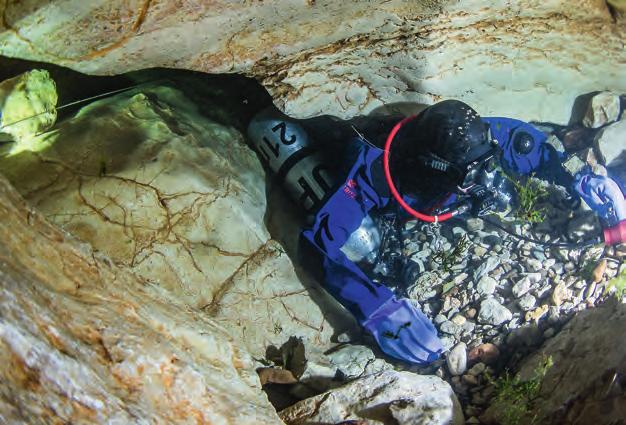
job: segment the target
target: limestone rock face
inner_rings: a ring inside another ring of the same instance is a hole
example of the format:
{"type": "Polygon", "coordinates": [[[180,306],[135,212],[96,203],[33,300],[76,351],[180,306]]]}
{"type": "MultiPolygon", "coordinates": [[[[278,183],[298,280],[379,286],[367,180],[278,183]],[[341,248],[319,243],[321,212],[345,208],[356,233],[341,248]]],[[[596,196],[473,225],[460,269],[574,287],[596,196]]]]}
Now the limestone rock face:
{"type": "Polygon", "coordinates": [[[137,277],[127,267],[115,265],[106,257],[51,225],[19,196],[4,178],[0,176],[0,393],[0,422],[15,424],[86,423],[123,424],[170,423],[276,424],[282,423],[260,389],[252,358],[218,325],[201,313],[192,311],[160,288],[137,277]]]}
{"type": "Polygon", "coordinates": [[[581,424],[605,424],[620,423],[626,416],[626,397],[622,378],[626,372],[626,347],[621,343],[626,337],[626,305],[615,302],[608,305],[578,313],[555,337],[550,339],[534,354],[523,363],[519,373],[522,380],[530,379],[547,356],[551,356],[553,363],[542,382],[540,395],[533,405],[533,410],[537,423],[581,424]]]}
{"type": "Polygon", "coordinates": [[[342,423],[343,421],[375,425],[380,424],[390,424],[407,425],[412,424],[435,425],[462,425],[464,421],[459,403],[450,386],[438,377],[390,370],[358,379],[342,387],[302,401],[282,411],[279,416],[289,425],[316,423],[342,423]]]}
{"type": "Polygon", "coordinates": [[[291,0],[260,2],[145,0],[122,1],[34,0],[27,2],[4,2],[0,7],[3,18],[0,34],[0,55],[55,63],[91,74],[114,74],[150,67],[176,67],[214,73],[237,72],[256,77],[263,83],[281,109],[292,116],[307,117],[323,113],[346,117],[371,112],[382,105],[397,102],[431,103],[444,98],[457,98],[474,106],[480,114],[508,116],[529,120],[568,122],[575,96],[597,90],[626,91],[626,53],[622,47],[626,29],[623,16],[612,17],[604,0],[525,0],[484,2],[475,0],[396,0],[375,2],[291,0]]]}
{"type": "MultiPolygon", "coordinates": [[[[290,259],[281,245],[272,239],[264,223],[266,204],[264,172],[255,154],[243,143],[241,134],[232,127],[209,120],[180,91],[167,87],[150,87],[90,104],[73,118],[60,124],[55,131],[41,136],[39,152],[26,151],[0,160],[0,169],[29,201],[51,221],[110,257],[115,263],[130,268],[145,284],[159,287],[192,308],[205,312],[226,327],[254,356],[263,357],[269,344],[279,346],[291,336],[298,336],[323,348],[328,346],[333,330],[326,317],[341,313],[316,283],[306,285],[301,282],[290,259]]],[[[353,325],[352,319],[344,315],[343,325],[346,329],[353,325]]],[[[205,99],[203,107],[211,107],[210,99],[205,99]]]]}

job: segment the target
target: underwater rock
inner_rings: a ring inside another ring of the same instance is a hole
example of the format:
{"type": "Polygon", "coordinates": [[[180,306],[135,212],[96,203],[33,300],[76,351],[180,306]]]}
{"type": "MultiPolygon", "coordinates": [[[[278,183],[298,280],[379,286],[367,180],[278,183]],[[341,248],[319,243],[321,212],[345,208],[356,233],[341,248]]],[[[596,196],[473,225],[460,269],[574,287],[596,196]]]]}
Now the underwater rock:
{"type": "Polygon", "coordinates": [[[563,302],[571,297],[571,292],[562,281],[561,283],[557,284],[554,289],[552,293],[551,300],[555,306],[560,306],[563,302]]]}
{"type": "Polygon", "coordinates": [[[522,310],[527,311],[531,310],[535,307],[536,303],[536,298],[532,295],[527,293],[518,300],[519,305],[522,310]]]}
{"type": "Polygon", "coordinates": [[[14,150],[23,149],[36,146],[33,140],[36,135],[48,129],[55,123],[57,115],[56,108],[58,98],[55,84],[46,70],[33,70],[10,79],[0,82],[0,134],[5,133],[10,135],[15,143],[14,150]]]}
{"type": "Polygon", "coordinates": [[[495,256],[490,256],[484,261],[475,269],[473,273],[473,277],[475,281],[479,281],[482,277],[493,271],[500,263],[500,259],[495,256]]]}
{"type": "Polygon", "coordinates": [[[488,298],[481,302],[478,317],[478,322],[484,324],[495,325],[499,325],[512,319],[512,312],[503,306],[494,298],[488,298]]]}
{"type": "Polygon", "coordinates": [[[532,285],[530,278],[528,276],[524,276],[524,277],[515,283],[512,288],[512,292],[515,298],[519,298],[530,290],[532,285]]]}
{"type": "Polygon", "coordinates": [[[344,379],[349,380],[381,372],[393,367],[382,359],[377,359],[372,351],[369,347],[361,345],[345,345],[329,354],[330,362],[337,367],[338,371],[343,375],[344,379]]]}
{"type": "Polygon", "coordinates": [[[601,162],[609,167],[613,167],[626,163],[626,119],[623,119],[602,129],[600,133],[595,137],[594,146],[601,162]]]}
{"type": "Polygon", "coordinates": [[[344,423],[354,421],[365,420],[369,423],[394,423],[400,425],[418,424],[431,425],[459,425],[464,423],[460,405],[450,385],[437,377],[390,370],[356,380],[339,388],[302,401],[280,412],[280,416],[286,424],[323,423],[344,423]]]}
{"type": "Polygon", "coordinates": [[[481,295],[490,295],[494,293],[497,286],[497,281],[493,278],[489,276],[483,276],[477,284],[476,288],[477,292],[481,295]]]}
{"type": "Polygon", "coordinates": [[[446,356],[446,360],[448,369],[453,376],[457,376],[461,375],[466,371],[467,367],[467,347],[465,343],[462,342],[454,346],[454,347],[446,356]]]}
{"type": "Polygon", "coordinates": [[[548,314],[549,306],[545,304],[544,304],[532,311],[526,313],[524,317],[525,317],[525,321],[530,322],[538,322],[547,312],[548,314]]]}
{"type": "Polygon", "coordinates": [[[620,110],[620,99],[618,95],[610,92],[602,92],[592,97],[590,101],[584,118],[583,119],[583,125],[590,128],[597,128],[617,120],[619,118],[620,110]]]}
{"type": "MultiPolygon", "coordinates": [[[[28,200],[51,221],[110,257],[117,264],[127,266],[147,284],[159,287],[192,308],[206,312],[225,327],[254,355],[261,359],[269,345],[281,346],[291,335],[301,336],[309,343],[328,349],[334,329],[329,321],[334,319],[348,330],[355,324],[314,281],[301,282],[285,249],[271,237],[264,223],[266,201],[264,172],[254,152],[243,143],[242,136],[233,126],[208,119],[182,91],[165,86],[146,87],[96,102],[82,109],[75,117],[58,125],[55,131],[38,136],[37,142],[43,147],[37,152],[24,151],[20,154],[0,159],[0,168],[28,200]]],[[[220,108],[206,98],[203,107],[220,108]]]]}
{"type": "MultiPolygon", "coordinates": [[[[626,346],[620,342],[626,338],[626,304],[612,302],[599,307],[579,312],[560,332],[545,342],[541,348],[524,360],[519,370],[519,376],[523,382],[531,379],[545,359],[551,357],[552,365],[542,380],[539,395],[533,401],[532,414],[536,423],[581,424],[598,424],[607,425],[623,421],[626,408],[623,384],[620,380],[626,373],[626,346]]],[[[489,416],[495,412],[488,411],[489,416]]]]}
{"type": "Polygon", "coordinates": [[[157,286],[145,282],[127,266],[114,264],[111,259],[47,222],[43,216],[24,201],[4,178],[0,175],[0,257],[3,263],[0,272],[0,419],[4,423],[58,423],[123,424],[164,423],[281,424],[280,420],[261,389],[253,358],[204,312],[194,311],[157,286]]]}
{"type": "MultiPolygon", "coordinates": [[[[575,241],[579,241],[588,240],[598,235],[601,231],[601,227],[597,216],[591,211],[583,211],[567,222],[567,235],[570,240],[575,241]]],[[[568,251],[568,257],[575,255],[574,251],[568,251]]],[[[583,200],[583,205],[586,205],[583,200]]]]}
{"type": "Polygon", "coordinates": [[[575,0],[496,2],[425,0],[414,1],[392,0],[373,8],[370,2],[236,2],[221,0],[208,2],[163,0],[88,2],[80,0],[35,0],[0,3],[4,23],[0,32],[0,55],[63,65],[88,74],[107,75],[154,67],[178,68],[213,73],[240,73],[255,77],[268,89],[278,107],[291,116],[307,117],[326,113],[344,118],[385,109],[389,111],[400,109],[403,103],[432,103],[443,98],[455,98],[471,104],[482,115],[512,116],[518,119],[567,123],[576,96],[602,88],[619,93],[626,92],[622,21],[614,21],[604,1],[575,0]]]}

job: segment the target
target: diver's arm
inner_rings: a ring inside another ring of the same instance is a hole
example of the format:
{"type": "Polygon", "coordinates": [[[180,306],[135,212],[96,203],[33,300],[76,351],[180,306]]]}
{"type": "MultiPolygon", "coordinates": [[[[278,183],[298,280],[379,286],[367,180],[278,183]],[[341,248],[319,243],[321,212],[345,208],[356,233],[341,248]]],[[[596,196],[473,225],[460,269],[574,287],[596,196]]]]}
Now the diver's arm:
{"type": "Polygon", "coordinates": [[[496,117],[482,118],[485,123],[489,125],[491,136],[495,139],[502,150],[502,165],[507,171],[523,175],[534,175],[554,183],[570,188],[573,182],[572,178],[560,164],[565,158],[550,145],[546,142],[548,138],[544,133],[528,123],[516,119],[496,117]]]}
{"type": "Polygon", "coordinates": [[[572,192],[576,192],[598,215],[605,228],[612,228],[626,220],[626,201],[624,201],[624,188],[620,188],[617,182],[610,177],[598,176],[587,170],[574,177],[565,171],[561,163],[565,158],[546,142],[547,136],[530,124],[521,121],[508,118],[482,118],[489,125],[492,135],[498,142],[503,151],[503,165],[514,172],[527,175],[532,174],[563,186],[572,192]]]}
{"type": "MultiPolygon", "coordinates": [[[[370,168],[372,158],[366,155],[376,152],[366,147],[344,183],[330,198],[318,213],[313,228],[303,232],[303,236],[322,254],[326,287],[333,296],[356,317],[358,321],[374,338],[380,347],[386,354],[410,363],[427,364],[437,359],[443,349],[436,330],[428,318],[408,300],[395,298],[392,292],[387,287],[368,278],[362,270],[343,253],[341,249],[351,235],[358,227],[370,210],[383,207],[388,201],[388,197],[380,196],[380,190],[374,190],[377,163],[370,168]]],[[[376,154],[380,160],[380,151],[376,154]]]]}
{"type": "Polygon", "coordinates": [[[303,232],[303,236],[324,256],[323,266],[326,286],[330,293],[361,322],[394,294],[383,285],[372,282],[357,265],[348,259],[341,249],[351,235],[359,226],[370,210],[382,208],[389,200],[381,197],[373,187],[370,166],[376,153],[367,148],[361,152],[357,161],[350,171],[345,181],[327,201],[317,214],[312,228],[303,232]]]}

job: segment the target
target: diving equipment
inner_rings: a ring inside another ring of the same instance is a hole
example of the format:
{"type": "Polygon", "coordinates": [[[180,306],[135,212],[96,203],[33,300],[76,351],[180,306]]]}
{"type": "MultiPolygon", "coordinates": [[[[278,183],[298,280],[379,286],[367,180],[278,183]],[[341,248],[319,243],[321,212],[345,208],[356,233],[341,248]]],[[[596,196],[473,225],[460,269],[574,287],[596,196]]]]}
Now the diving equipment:
{"type": "Polygon", "coordinates": [[[349,237],[341,249],[342,252],[347,256],[349,260],[357,263],[363,261],[373,264],[376,261],[381,241],[380,233],[373,219],[367,214],[363,219],[360,225],[349,237]]]}
{"type": "Polygon", "coordinates": [[[313,143],[302,126],[274,108],[267,108],[256,115],[249,124],[247,134],[259,156],[284,186],[294,201],[309,213],[319,209],[322,201],[329,193],[334,181],[329,168],[325,163],[321,153],[316,150],[313,143]]]}

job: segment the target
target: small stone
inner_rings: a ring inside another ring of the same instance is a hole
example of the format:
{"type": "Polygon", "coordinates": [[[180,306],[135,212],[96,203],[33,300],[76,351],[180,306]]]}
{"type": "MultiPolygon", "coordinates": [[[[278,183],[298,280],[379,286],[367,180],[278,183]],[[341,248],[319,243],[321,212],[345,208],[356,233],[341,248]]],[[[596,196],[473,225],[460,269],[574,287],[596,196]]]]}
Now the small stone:
{"type": "Polygon", "coordinates": [[[535,272],[536,272],[542,269],[542,262],[536,259],[531,258],[527,258],[529,259],[526,259],[525,264],[530,271],[535,272]]]}
{"type": "Polygon", "coordinates": [[[497,285],[497,283],[495,279],[489,276],[484,276],[478,281],[476,289],[479,294],[484,296],[486,295],[490,295],[494,293],[497,285]]]}
{"type": "Polygon", "coordinates": [[[556,262],[556,259],[550,258],[549,258],[542,262],[542,265],[544,269],[548,269],[552,267],[553,267],[556,262]]]}
{"type": "Polygon", "coordinates": [[[452,317],[451,322],[452,322],[459,326],[463,326],[467,320],[464,316],[460,314],[456,314],[456,315],[452,317]]]}
{"type": "Polygon", "coordinates": [[[514,297],[518,298],[525,294],[529,291],[531,287],[531,283],[529,278],[526,276],[522,278],[522,279],[515,283],[512,289],[512,294],[513,292],[514,297]]]}
{"type": "Polygon", "coordinates": [[[585,299],[588,300],[594,295],[597,285],[595,282],[592,282],[587,288],[587,289],[585,292],[585,299]]]}
{"type": "Polygon", "coordinates": [[[564,270],[564,266],[563,263],[557,262],[555,262],[555,263],[552,267],[556,274],[560,275],[562,274],[564,270]]]}
{"type": "Polygon", "coordinates": [[[452,233],[455,238],[460,238],[466,235],[467,234],[466,230],[458,226],[454,227],[453,226],[452,233]]]}
{"type": "Polygon", "coordinates": [[[562,164],[564,168],[570,175],[574,176],[580,172],[586,165],[578,156],[573,155],[562,164]]]}
{"type": "Polygon", "coordinates": [[[461,273],[453,278],[453,283],[456,285],[458,285],[465,281],[469,276],[467,273],[461,273]]]}
{"type": "Polygon", "coordinates": [[[445,335],[440,337],[440,340],[444,349],[444,351],[449,350],[453,347],[456,341],[454,337],[449,335],[445,335]]]}
{"type": "Polygon", "coordinates": [[[543,298],[552,288],[550,284],[549,283],[545,283],[547,284],[543,285],[535,290],[535,294],[537,298],[543,298]]]}
{"type": "Polygon", "coordinates": [[[487,249],[479,245],[476,245],[473,250],[474,254],[478,257],[482,257],[487,253],[487,249]]]}
{"type": "Polygon", "coordinates": [[[480,362],[476,364],[473,367],[468,370],[468,374],[475,376],[479,376],[480,375],[484,372],[486,367],[485,363],[480,362]]]}
{"type": "Polygon", "coordinates": [[[587,110],[582,122],[585,127],[592,128],[598,128],[608,123],[614,122],[619,118],[620,108],[620,99],[618,95],[607,91],[596,94],[590,101],[587,110]]]}
{"type": "Polygon", "coordinates": [[[466,220],[466,224],[468,231],[472,233],[483,230],[484,226],[484,222],[482,219],[478,218],[470,218],[466,220]]]}
{"type": "Polygon", "coordinates": [[[465,314],[468,319],[472,319],[476,316],[477,312],[475,308],[469,308],[465,313],[465,314]]]}
{"type": "Polygon", "coordinates": [[[519,305],[522,310],[527,311],[531,310],[535,307],[536,303],[536,298],[532,295],[527,293],[518,300],[519,305]]]}
{"type": "Polygon", "coordinates": [[[446,316],[442,314],[437,314],[433,320],[433,321],[435,325],[439,325],[443,323],[448,320],[447,319],[446,316]]]}
{"type": "Polygon", "coordinates": [[[594,269],[592,273],[592,282],[595,283],[599,283],[602,279],[604,277],[605,271],[607,267],[607,261],[608,260],[604,259],[603,260],[599,262],[597,266],[594,269]]]}
{"type": "Polygon", "coordinates": [[[483,276],[487,274],[496,268],[500,262],[499,258],[494,256],[489,256],[474,272],[473,277],[476,282],[483,276]]]}
{"type": "Polygon", "coordinates": [[[525,316],[525,320],[528,322],[532,321],[537,322],[547,313],[549,309],[548,305],[544,304],[531,312],[527,312],[525,316]]]}
{"type": "Polygon", "coordinates": [[[337,336],[337,341],[340,343],[349,343],[351,340],[351,338],[348,332],[343,332],[338,335],[337,336]]]}
{"type": "Polygon", "coordinates": [[[478,316],[478,322],[484,324],[499,325],[512,319],[512,312],[503,306],[494,298],[489,298],[481,302],[480,309],[478,316]]]}
{"type": "Polygon", "coordinates": [[[476,326],[474,322],[468,321],[466,321],[462,326],[464,332],[471,335],[474,330],[476,326]]]}
{"type": "MultiPolygon", "coordinates": [[[[590,211],[585,211],[567,222],[567,236],[569,240],[576,241],[587,240],[601,233],[601,228],[594,212],[590,211]]],[[[568,253],[568,258],[572,261],[577,262],[580,255],[579,250],[570,250],[568,253]]]]}
{"type": "Polygon", "coordinates": [[[471,349],[468,354],[468,358],[470,362],[479,361],[487,365],[495,363],[499,356],[500,352],[498,348],[495,344],[491,343],[485,343],[471,349]]]}
{"type": "Polygon", "coordinates": [[[451,321],[444,321],[439,327],[440,331],[447,334],[452,335],[458,335],[462,332],[462,328],[458,325],[451,321]]]}
{"type": "Polygon", "coordinates": [[[537,260],[540,261],[544,261],[546,260],[546,256],[544,252],[539,250],[534,250],[532,253],[533,257],[537,260]]]}
{"type": "Polygon", "coordinates": [[[448,353],[446,358],[448,369],[453,376],[457,376],[462,375],[465,371],[467,367],[467,348],[466,344],[462,342],[458,344],[448,353]]]}
{"type": "Polygon", "coordinates": [[[466,374],[462,376],[462,381],[466,384],[471,386],[475,386],[479,384],[479,382],[476,376],[468,374],[466,374]]]}
{"type": "Polygon", "coordinates": [[[448,313],[448,312],[460,309],[462,304],[461,301],[456,298],[451,296],[447,296],[444,300],[444,303],[441,310],[442,313],[448,313]]]}
{"type": "Polygon", "coordinates": [[[551,299],[555,306],[560,306],[565,300],[570,298],[571,295],[569,290],[567,288],[564,283],[558,283],[554,289],[551,299]]]}
{"type": "Polygon", "coordinates": [[[546,141],[545,143],[546,143],[553,147],[556,151],[560,153],[564,153],[565,152],[565,148],[563,144],[559,138],[554,135],[550,135],[546,141]]]}

